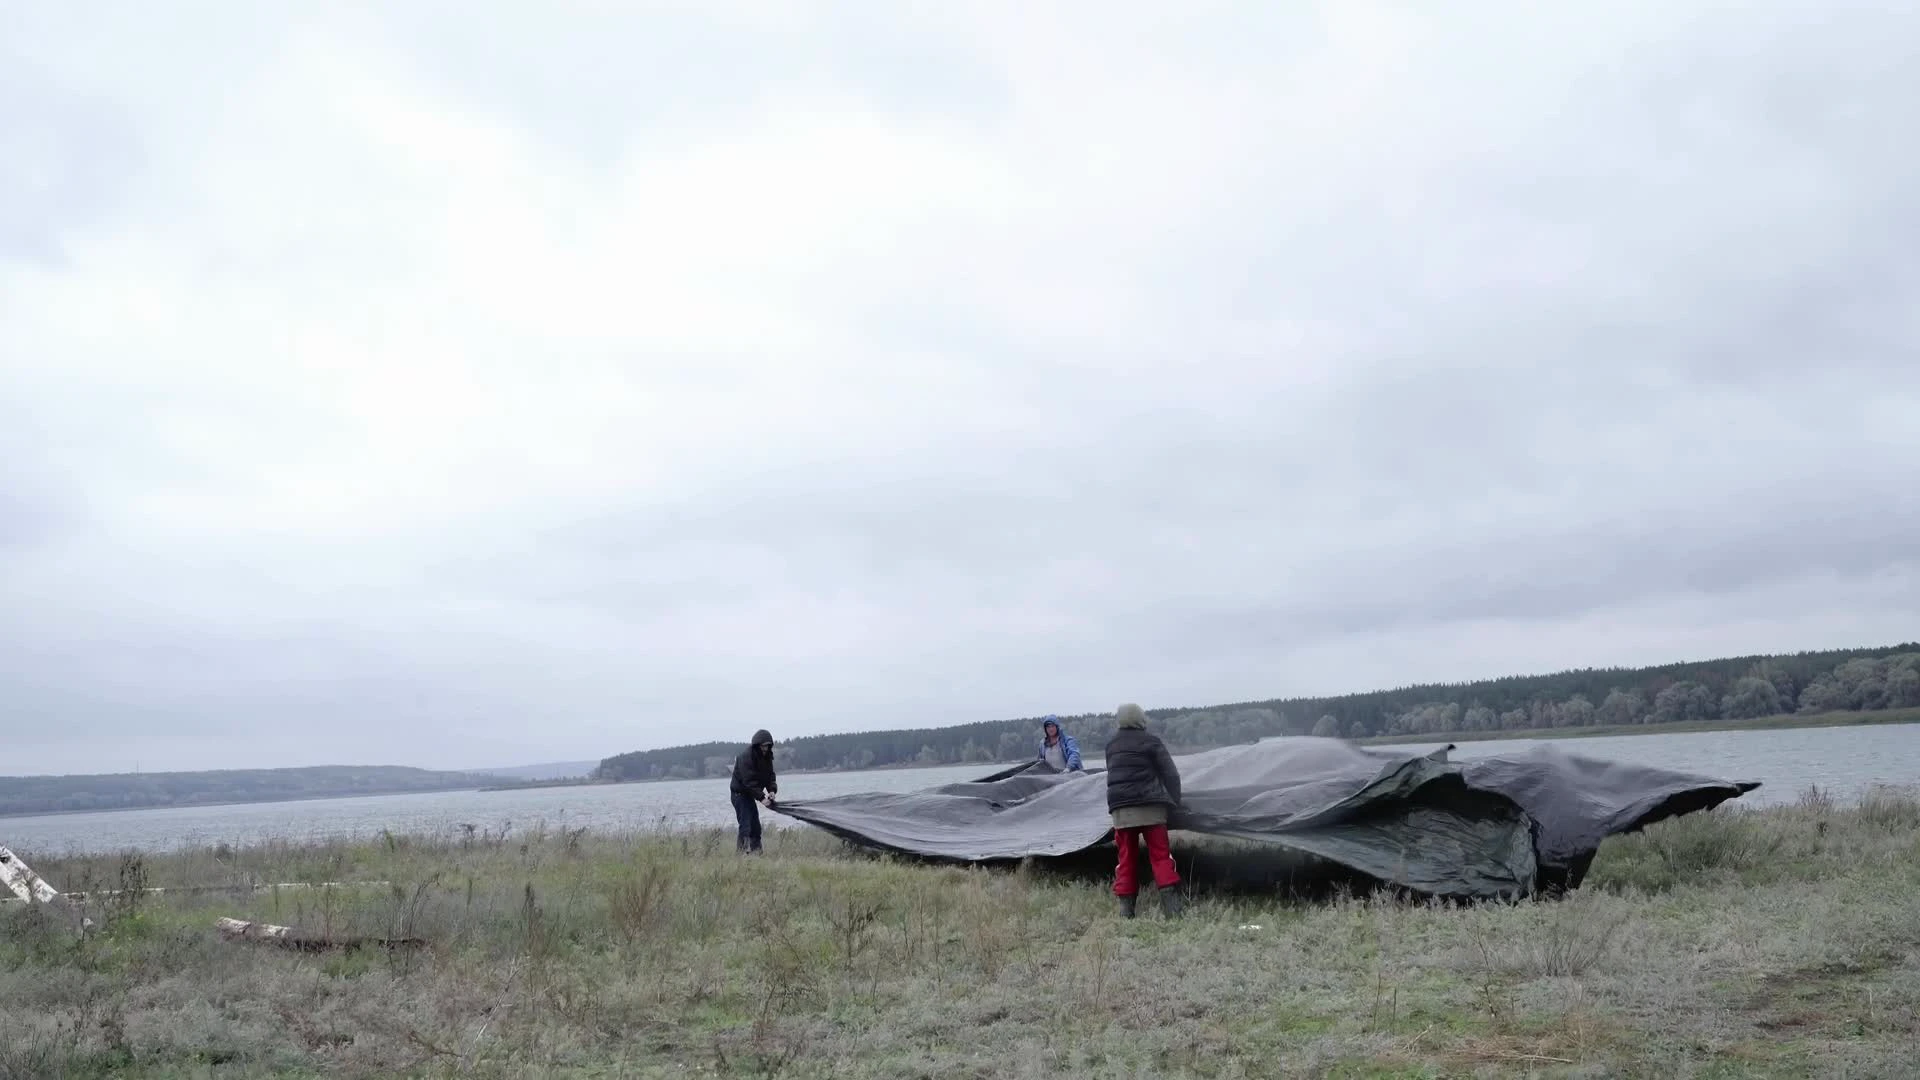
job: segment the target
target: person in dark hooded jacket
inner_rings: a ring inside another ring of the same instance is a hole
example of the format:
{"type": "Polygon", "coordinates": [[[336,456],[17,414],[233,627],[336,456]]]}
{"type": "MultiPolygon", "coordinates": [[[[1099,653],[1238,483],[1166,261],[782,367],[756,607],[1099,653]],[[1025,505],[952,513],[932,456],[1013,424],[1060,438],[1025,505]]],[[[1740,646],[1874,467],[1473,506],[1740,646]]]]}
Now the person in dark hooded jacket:
{"type": "Polygon", "coordinates": [[[1106,746],[1108,801],[1119,857],[1113,889],[1124,917],[1134,917],[1143,868],[1139,846],[1144,839],[1147,859],[1166,914],[1170,917],[1180,913],[1179,875],[1170,853],[1167,823],[1170,810],[1181,805],[1181,779],[1172,757],[1159,736],[1147,731],[1144,711],[1136,704],[1126,704],[1115,710],[1117,730],[1106,746]]]}
{"type": "Polygon", "coordinates": [[[736,759],[731,782],[731,797],[738,824],[737,847],[741,853],[756,853],[762,851],[762,832],[758,809],[760,803],[772,808],[777,787],[773,756],[774,739],[765,729],[755,732],[749,745],[736,759]]]}

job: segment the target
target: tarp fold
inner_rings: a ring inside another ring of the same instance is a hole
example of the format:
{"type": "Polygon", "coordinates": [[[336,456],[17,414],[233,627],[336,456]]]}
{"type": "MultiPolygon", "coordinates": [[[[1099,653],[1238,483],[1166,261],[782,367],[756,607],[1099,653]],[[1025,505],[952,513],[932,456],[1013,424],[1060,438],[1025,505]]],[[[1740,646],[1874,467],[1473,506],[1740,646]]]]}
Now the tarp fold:
{"type": "MultiPolygon", "coordinates": [[[[1428,753],[1389,747],[1363,747],[1338,739],[1299,736],[1179,757],[1184,803],[1169,820],[1176,830],[1278,845],[1323,859],[1387,884],[1434,896],[1466,898],[1515,897],[1578,884],[1601,841],[1672,815],[1708,809],[1759,785],[1573,755],[1546,745],[1467,761],[1450,760],[1450,747],[1428,753]]],[[[1077,855],[1111,840],[1103,772],[1058,773],[1035,761],[974,780],[905,793],[864,793],[778,804],[777,811],[870,848],[967,863],[1077,855]]]]}

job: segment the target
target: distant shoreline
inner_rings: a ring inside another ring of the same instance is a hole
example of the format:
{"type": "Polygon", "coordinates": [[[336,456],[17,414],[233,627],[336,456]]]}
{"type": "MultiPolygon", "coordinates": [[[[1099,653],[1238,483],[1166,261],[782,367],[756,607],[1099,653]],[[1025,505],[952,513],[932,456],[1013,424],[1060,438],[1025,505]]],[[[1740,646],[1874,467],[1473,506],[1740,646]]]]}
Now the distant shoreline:
{"type": "Polygon", "coordinates": [[[1864,711],[1845,711],[1806,715],[1790,714],[1740,720],[1689,721],[1642,725],[1612,725],[1469,732],[1448,732],[1412,735],[1375,736],[1356,741],[1363,745],[1388,745],[1445,742],[1455,743],[1523,739],[1555,739],[1609,737],[1662,734],[1786,730],[1920,723],[1920,708],[1864,711]]]}
{"type": "Polygon", "coordinates": [[[444,794],[455,792],[481,790],[476,784],[466,784],[439,788],[417,788],[387,791],[366,791],[311,795],[293,795],[251,799],[164,803],[134,806],[58,810],[14,811],[0,811],[0,821],[24,818],[53,817],[178,809],[198,809],[268,804],[297,803],[363,798],[444,794]]]}
{"type": "MultiPolygon", "coordinates": [[[[1807,715],[1789,714],[1743,720],[1689,721],[1647,725],[1611,725],[1484,732],[1453,732],[1413,735],[1376,736],[1354,741],[1361,745],[1399,745],[1441,742],[1456,743],[1528,739],[1561,739],[1714,732],[1785,730],[1920,723],[1920,708],[1855,712],[1849,711],[1807,715]]],[[[530,782],[484,787],[483,792],[557,787],[673,783],[722,780],[726,777],[666,777],[624,780],[578,779],[530,782]]],[[[960,768],[970,763],[906,763],[860,769],[821,769],[782,771],[782,776],[813,776],[960,768]]],[[[1020,763],[1026,758],[976,763],[988,771],[1020,763]]],[[[1174,749],[1177,754],[1203,753],[1221,746],[1174,749]]]]}
{"type": "MultiPolygon", "coordinates": [[[[703,776],[699,777],[667,777],[620,780],[605,780],[585,778],[572,778],[486,786],[478,790],[489,792],[564,787],[616,786],[643,784],[678,783],[727,780],[726,776],[703,776]]],[[[1020,763],[1026,758],[993,762],[903,763],[855,769],[836,768],[832,769],[780,770],[779,776],[814,776],[961,768],[973,763],[987,769],[996,769],[1020,763]]]]}

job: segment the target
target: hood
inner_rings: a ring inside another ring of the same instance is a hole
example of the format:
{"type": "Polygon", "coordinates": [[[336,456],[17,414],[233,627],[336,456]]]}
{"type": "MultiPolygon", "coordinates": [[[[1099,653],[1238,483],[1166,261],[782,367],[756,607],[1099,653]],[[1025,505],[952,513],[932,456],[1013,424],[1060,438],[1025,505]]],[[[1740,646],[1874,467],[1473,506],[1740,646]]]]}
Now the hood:
{"type": "Polygon", "coordinates": [[[1061,729],[1056,716],[1050,715],[1042,720],[1041,727],[1043,734],[1047,733],[1050,729],[1054,732],[1059,732],[1061,729]]]}
{"type": "Polygon", "coordinates": [[[1136,704],[1126,704],[1119,707],[1115,714],[1117,727],[1123,729],[1144,729],[1146,725],[1146,718],[1143,710],[1136,704]]]}
{"type": "Polygon", "coordinates": [[[756,748],[770,748],[774,741],[772,735],[765,728],[755,732],[749,744],[756,748]]]}

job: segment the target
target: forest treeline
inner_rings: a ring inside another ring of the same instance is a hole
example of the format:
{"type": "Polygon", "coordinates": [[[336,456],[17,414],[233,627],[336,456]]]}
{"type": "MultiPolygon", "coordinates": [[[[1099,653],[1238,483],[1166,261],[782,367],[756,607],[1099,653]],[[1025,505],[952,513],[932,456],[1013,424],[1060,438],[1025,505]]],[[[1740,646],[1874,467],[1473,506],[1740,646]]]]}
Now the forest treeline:
{"type": "Polygon", "coordinates": [[[490,780],[466,774],[396,766],[319,766],[294,768],[16,777],[0,777],[0,816],[272,801],[448,790],[477,787],[490,780]]]}
{"type": "MultiPolygon", "coordinates": [[[[1175,750],[1190,752],[1282,735],[1311,735],[1363,738],[1755,719],[1768,716],[1920,707],[1920,642],[1882,648],[1741,657],[1640,668],[1592,668],[1453,684],[1433,684],[1323,698],[1280,699],[1224,705],[1147,710],[1155,727],[1175,750]]],[[[1019,760],[1036,752],[1038,717],[943,727],[808,736],[783,740],[778,749],[780,768],[793,771],[840,770],[906,765],[985,763],[1019,760]]],[[[727,776],[740,743],[727,741],[617,754],[602,761],[594,776],[607,781],[727,776]]],[[[1113,733],[1110,715],[1062,717],[1089,756],[1113,733]]]]}

